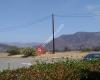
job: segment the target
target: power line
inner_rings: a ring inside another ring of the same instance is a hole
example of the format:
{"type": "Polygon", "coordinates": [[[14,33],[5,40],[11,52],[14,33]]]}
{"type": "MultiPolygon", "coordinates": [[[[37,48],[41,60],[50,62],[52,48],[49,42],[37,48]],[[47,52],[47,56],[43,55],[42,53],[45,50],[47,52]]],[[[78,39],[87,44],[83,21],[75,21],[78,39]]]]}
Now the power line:
{"type": "MultiPolygon", "coordinates": [[[[23,24],[25,25],[14,26],[4,27],[0,28],[0,32],[12,31],[13,29],[15,32],[16,29],[23,28],[27,28],[32,26],[32,25],[40,23],[46,20],[52,16],[53,15],[49,15],[49,16],[44,17],[31,23],[23,24]],[[10,29],[10,30],[9,31],[9,29],[10,29]]],[[[85,18],[89,17],[92,18],[90,17],[94,17],[94,15],[88,15],[84,14],[86,15],[81,14],[75,15],[60,15],[56,14],[53,16],[58,17],[63,17],[61,18],[71,17],[87,17],[85,18]]]]}
{"type": "MultiPolygon", "coordinates": [[[[4,29],[2,30],[0,30],[0,32],[4,32],[9,31],[7,30],[11,31],[13,29],[26,28],[31,27],[31,26],[42,22],[50,18],[52,16],[50,15],[45,17],[44,17],[31,23],[26,24],[18,26],[14,26],[6,27],[2,28],[4,27],[0,28],[0,29],[4,29]],[[9,29],[10,29],[11,30],[9,30],[9,29]]],[[[15,30],[14,29],[14,31],[15,31],[15,30]]]]}
{"type": "Polygon", "coordinates": [[[56,13],[55,17],[66,17],[64,18],[69,17],[94,17],[94,15],[57,15],[56,13]]]}

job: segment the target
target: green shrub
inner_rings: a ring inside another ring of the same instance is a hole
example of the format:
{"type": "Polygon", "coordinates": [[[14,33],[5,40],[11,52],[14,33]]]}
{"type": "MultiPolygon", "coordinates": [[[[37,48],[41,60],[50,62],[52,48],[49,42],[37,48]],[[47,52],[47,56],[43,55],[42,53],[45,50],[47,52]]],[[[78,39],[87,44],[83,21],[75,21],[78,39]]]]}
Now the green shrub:
{"type": "Polygon", "coordinates": [[[60,62],[52,64],[40,64],[34,65],[29,68],[23,68],[15,70],[8,70],[1,72],[0,73],[0,80],[100,80],[100,62],[99,60],[97,61],[72,61],[60,62]]]}
{"type": "Polygon", "coordinates": [[[35,56],[35,49],[33,48],[27,47],[29,48],[21,48],[20,51],[21,54],[24,54],[24,57],[33,56],[35,56]]]}
{"type": "Polygon", "coordinates": [[[23,57],[33,56],[37,55],[35,53],[35,49],[33,48],[28,47],[26,48],[22,48],[12,47],[7,51],[9,54],[9,56],[14,55],[18,55],[23,54],[24,56],[23,57]]]}
{"type": "Polygon", "coordinates": [[[86,48],[81,50],[82,52],[86,52],[93,51],[93,50],[89,48],[86,48]]]}
{"type": "Polygon", "coordinates": [[[13,55],[17,55],[20,54],[20,49],[16,47],[12,47],[7,51],[9,54],[9,56],[13,55]]]}

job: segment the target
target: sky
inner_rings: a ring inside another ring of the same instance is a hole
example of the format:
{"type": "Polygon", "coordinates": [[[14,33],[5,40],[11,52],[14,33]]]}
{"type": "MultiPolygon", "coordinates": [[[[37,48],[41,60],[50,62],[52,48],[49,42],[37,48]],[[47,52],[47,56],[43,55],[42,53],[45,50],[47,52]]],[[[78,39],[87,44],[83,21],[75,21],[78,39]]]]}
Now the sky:
{"type": "Polygon", "coordinates": [[[64,34],[72,34],[78,32],[96,32],[100,31],[100,0],[0,0],[0,42],[20,42],[24,43],[37,42],[45,43],[46,41],[50,40],[52,33],[52,17],[51,19],[52,12],[55,16],[54,15],[55,25],[55,37],[57,37],[64,34]],[[93,17],[67,17],[70,16],[74,16],[78,16],[80,15],[82,16],[86,15],[91,16],[93,17]]]}

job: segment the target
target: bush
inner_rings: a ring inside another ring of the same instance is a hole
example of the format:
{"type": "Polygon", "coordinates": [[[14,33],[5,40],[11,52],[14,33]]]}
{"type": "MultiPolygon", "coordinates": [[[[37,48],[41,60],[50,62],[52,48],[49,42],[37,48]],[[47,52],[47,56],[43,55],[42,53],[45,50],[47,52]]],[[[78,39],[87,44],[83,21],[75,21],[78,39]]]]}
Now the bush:
{"type": "Polygon", "coordinates": [[[81,50],[83,52],[88,52],[93,50],[89,48],[86,48],[81,50]]]}
{"type": "Polygon", "coordinates": [[[7,51],[9,54],[9,56],[14,55],[18,55],[23,54],[24,56],[22,57],[35,56],[35,49],[33,48],[28,47],[26,48],[22,48],[12,47],[7,51]]]}
{"type": "Polygon", "coordinates": [[[20,54],[20,52],[19,48],[15,47],[11,47],[7,52],[8,52],[10,57],[12,55],[16,55],[20,54]]]}
{"type": "Polygon", "coordinates": [[[33,56],[35,56],[35,49],[33,48],[28,48],[30,47],[26,48],[21,48],[20,51],[21,54],[24,54],[24,57],[33,56]]]}
{"type": "Polygon", "coordinates": [[[9,70],[1,72],[0,73],[0,79],[3,80],[100,80],[100,62],[99,60],[97,61],[72,61],[60,62],[52,64],[39,64],[32,66],[29,68],[23,68],[15,70],[9,70]]]}

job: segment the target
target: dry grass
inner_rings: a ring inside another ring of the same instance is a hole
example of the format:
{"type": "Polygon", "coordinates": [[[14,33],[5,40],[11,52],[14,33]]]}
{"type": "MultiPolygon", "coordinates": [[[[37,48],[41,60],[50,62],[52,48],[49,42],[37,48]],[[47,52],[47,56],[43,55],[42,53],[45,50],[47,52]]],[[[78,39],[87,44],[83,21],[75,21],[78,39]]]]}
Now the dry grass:
{"type": "Polygon", "coordinates": [[[8,54],[10,53],[1,53],[0,51],[0,58],[7,57],[8,57],[8,54]]]}
{"type": "MultiPolygon", "coordinates": [[[[52,52],[46,52],[48,53],[38,56],[35,57],[39,58],[66,58],[79,59],[86,55],[87,54],[89,53],[77,51],[69,51],[67,52],[57,52],[54,54],[50,53],[52,52]]],[[[4,58],[17,57],[22,57],[24,55],[20,55],[8,56],[9,53],[0,53],[0,58],[4,58]]]]}
{"type": "Polygon", "coordinates": [[[49,52],[47,52],[47,53],[40,56],[36,56],[38,57],[43,58],[66,58],[79,59],[83,57],[87,54],[89,53],[77,51],[69,51],[67,52],[57,52],[54,54],[53,54],[49,52]]]}

